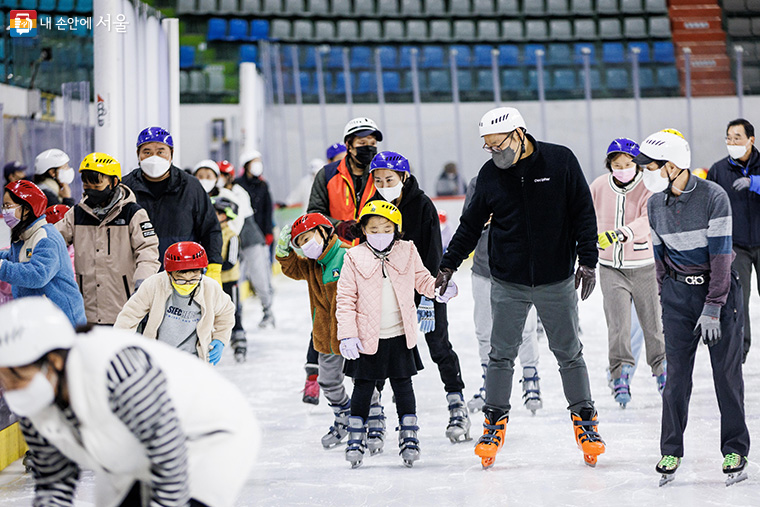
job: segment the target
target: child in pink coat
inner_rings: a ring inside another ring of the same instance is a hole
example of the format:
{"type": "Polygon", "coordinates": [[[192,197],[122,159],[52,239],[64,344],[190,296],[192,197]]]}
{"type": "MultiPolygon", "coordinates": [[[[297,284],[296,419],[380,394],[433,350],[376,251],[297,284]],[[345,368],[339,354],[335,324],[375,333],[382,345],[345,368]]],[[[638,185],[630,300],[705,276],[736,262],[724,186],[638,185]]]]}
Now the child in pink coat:
{"type": "Polygon", "coordinates": [[[417,334],[416,308],[414,302],[415,290],[426,297],[444,303],[457,294],[456,285],[450,286],[443,295],[436,295],[435,279],[425,267],[413,243],[401,240],[401,214],[395,206],[385,201],[370,201],[361,211],[359,224],[361,243],[347,252],[337,289],[337,306],[338,336],[341,354],[346,358],[345,373],[354,379],[346,458],[354,468],[361,465],[366,446],[366,423],[369,413],[372,394],[377,381],[389,379],[395,396],[399,423],[399,448],[404,464],[409,467],[419,458],[419,443],[417,437],[416,403],[411,379],[423,366],[416,346],[417,334]]]}

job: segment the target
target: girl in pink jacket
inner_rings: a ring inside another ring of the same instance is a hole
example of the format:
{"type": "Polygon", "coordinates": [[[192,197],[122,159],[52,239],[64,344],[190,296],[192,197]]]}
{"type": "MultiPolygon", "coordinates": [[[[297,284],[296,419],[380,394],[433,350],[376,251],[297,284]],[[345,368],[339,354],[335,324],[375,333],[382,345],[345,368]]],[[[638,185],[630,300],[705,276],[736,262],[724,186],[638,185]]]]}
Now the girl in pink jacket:
{"type": "Polygon", "coordinates": [[[346,458],[354,468],[361,465],[366,447],[366,423],[369,413],[372,394],[377,381],[389,379],[395,396],[399,423],[399,442],[400,454],[405,465],[411,467],[420,454],[417,432],[416,402],[410,378],[423,368],[416,345],[417,333],[416,307],[414,303],[415,290],[426,297],[445,303],[457,294],[456,286],[451,286],[441,295],[436,294],[435,279],[425,267],[413,243],[401,240],[401,214],[393,204],[385,201],[370,201],[362,209],[359,222],[360,244],[347,252],[337,289],[337,306],[338,336],[341,354],[346,358],[345,373],[354,379],[346,458]]]}

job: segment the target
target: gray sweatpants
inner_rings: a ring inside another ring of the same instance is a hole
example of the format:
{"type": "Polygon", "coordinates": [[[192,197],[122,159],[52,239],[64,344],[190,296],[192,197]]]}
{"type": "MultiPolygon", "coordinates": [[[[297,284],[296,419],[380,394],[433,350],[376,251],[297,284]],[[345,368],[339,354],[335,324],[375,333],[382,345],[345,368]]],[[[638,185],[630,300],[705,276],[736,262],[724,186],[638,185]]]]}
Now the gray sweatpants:
{"type": "Polygon", "coordinates": [[[544,326],[549,346],[557,359],[569,410],[576,412],[583,408],[593,408],[587,370],[582,353],[582,345],[578,336],[578,301],[574,285],[574,278],[570,277],[566,281],[532,287],[501,281],[492,277],[491,299],[493,324],[491,338],[491,348],[486,376],[486,409],[492,408],[509,412],[514,366],[514,360],[517,356],[526,319],[531,306],[535,306],[544,326]]]}
{"type": "Polygon", "coordinates": [[[751,345],[751,330],[750,323],[749,302],[752,285],[752,270],[754,266],[756,276],[758,280],[758,291],[760,291],[760,247],[747,249],[734,245],[733,249],[736,255],[732,265],[733,269],[737,272],[742,289],[744,305],[743,351],[746,357],[751,345]]]}
{"type": "Polygon", "coordinates": [[[344,405],[349,399],[344,384],[344,373],[343,375],[344,358],[339,354],[328,354],[318,353],[318,365],[319,369],[318,376],[318,383],[330,405],[344,405]]]}
{"type": "Polygon", "coordinates": [[[264,244],[256,244],[248,247],[242,250],[242,273],[244,278],[249,280],[256,294],[260,298],[263,309],[267,310],[271,308],[273,291],[271,283],[272,269],[269,257],[269,247],[264,244]]]}
{"type": "MultiPolygon", "coordinates": [[[[480,360],[482,365],[487,365],[489,352],[491,348],[492,317],[491,304],[491,277],[484,277],[472,272],[472,290],[474,302],[474,320],[476,337],[478,342],[480,360]]],[[[537,336],[537,313],[534,306],[530,308],[522,335],[522,342],[518,351],[521,367],[537,367],[539,360],[539,352],[537,336]]]]}
{"type": "Polygon", "coordinates": [[[646,350],[646,358],[653,375],[660,375],[664,372],[665,346],[662,325],[662,314],[654,264],[632,269],[618,269],[602,265],[599,272],[600,284],[603,296],[603,304],[608,330],[609,366],[612,379],[619,379],[623,365],[635,366],[635,361],[631,348],[631,302],[633,301],[641,328],[643,332],[646,350]]]}

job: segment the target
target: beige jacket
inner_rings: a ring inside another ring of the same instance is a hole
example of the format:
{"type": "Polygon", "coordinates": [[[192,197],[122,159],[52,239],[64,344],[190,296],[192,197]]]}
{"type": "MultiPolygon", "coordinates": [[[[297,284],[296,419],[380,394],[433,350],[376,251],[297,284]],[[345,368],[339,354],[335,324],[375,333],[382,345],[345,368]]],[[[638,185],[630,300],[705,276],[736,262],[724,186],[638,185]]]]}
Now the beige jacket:
{"type": "MultiPolygon", "coordinates": [[[[222,289],[219,283],[204,275],[193,300],[201,306],[201,317],[196,330],[198,338],[197,351],[200,358],[207,362],[211,342],[215,339],[220,340],[226,347],[229,343],[232,329],[234,325],[235,306],[230,298],[222,289]]],[[[114,327],[136,331],[138,326],[147,314],[148,318],[142,334],[148,338],[157,339],[157,333],[165,315],[166,304],[173,291],[168,273],[160,272],[146,279],[137,291],[126,303],[117,318],[114,327]]]]}
{"type": "Polygon", "coordinates": [[[134,194],[128,187],[120,184],[117,189],[124,194],[101,222],[85,201],[69,210],[61,221],[55,225],[68,245],[73,245],[75,250],[75,268],[77,280],[84,300],[87,321],[92,324],[113,324],[120,310],[142,281],[160,270],[158,240],[147,212],[136,202],[134,194]]]}

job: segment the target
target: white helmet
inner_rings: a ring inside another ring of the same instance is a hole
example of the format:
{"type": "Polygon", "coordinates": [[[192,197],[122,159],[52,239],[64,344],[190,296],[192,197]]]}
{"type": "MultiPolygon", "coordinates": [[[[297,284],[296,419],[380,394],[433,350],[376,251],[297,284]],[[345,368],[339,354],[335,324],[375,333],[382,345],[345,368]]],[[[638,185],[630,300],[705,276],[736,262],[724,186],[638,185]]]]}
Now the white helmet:
{"type": "Polygon", "coordinates": [[[310,174],[314,174],[318,173],[321,168],[325,166],[325,161],[321,159],[317,158],[313,158],[309,163],[310,174]]]}
{"type": "Polygon", "coordinates": [[[63,151],[55,148],[44,151],[38,155],[35,160],[35,175],[41,175],[53,168],[58,168],[65,165],[70,161],[69,156],[63,151]]]}
{"type": "Polygon", "coordinates": [[[520,127],[527,130],[525,122],[521,114],[517,109],[510,107],[499,107],[489,111],[480,119],[479,128],[480,137],[491,134],[504,134],[509,133],[520,127]]]}
{"type": "Polygon", "coordinates": [[[691,156],[689,144],[679,132],[673,129],[667,129],[655,133],[647,137],[640,145],[640,154],[645,157],[636,157],[635,162],[641,165],[646,165],[652,161],[669,161],[681,169],[690,169],[691,156]]]}
{"type": "Polygon", "coordinates": [[[376,124],[373,120],[366,117],[358,117],[349,121],[344,128],[344,143],[349,136],[365,137],[369,135],[374,135],[378,142],[382,142],[383,138],[382,132],[378,128],[376,124]]]}
{"type": "Polygon", "coordinates": [[[258,151],[253,150],[251,151],[245,152],[241,155],[239,160],[240,162],[239,166],[244,168],[247,163],[251,161],[256,159],[260,159],[263,155],[258,151]]]}
{"type": "Polygon", "coordinates": [[[70,349],[75,343],[75,332],[69,320],[63,312],[47,298],[39,297],[24,297],[10,302],[0,307],[0,362],[0,367],[10,368],[30,365],[51,351],[59,349],[70,349]]]}
{"type": "Polygon", "coordinates": [[[194,166],[193,170],[193,174],[197,173],[198,170],[202,168],[207,168],[212,170],[218,178],[220,175],[220,170],[218,164],[214,161],[210,159],[206,159],[199,162],[194,166]]]}

